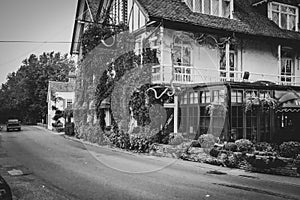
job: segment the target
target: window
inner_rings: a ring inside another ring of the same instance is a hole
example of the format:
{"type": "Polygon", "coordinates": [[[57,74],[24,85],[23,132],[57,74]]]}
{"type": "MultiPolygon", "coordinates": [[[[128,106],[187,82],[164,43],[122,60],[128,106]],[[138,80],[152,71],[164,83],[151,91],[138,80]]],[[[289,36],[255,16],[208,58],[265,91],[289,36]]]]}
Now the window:
{"type": "Polygon", "coordinates": [[[210,116],[207,109],[206,110],[206,106],[200,106],[200,120],[199,118],[200,123],[199,124],[199,128],[200,134],[207,134],[210,122],[210,116]]]}
{"type": "Polygon", "coordinates": [[[280,68],[281,76],[281,81],[289,83],[295,81],[293,80],[292,80],[295,73],[295,67],[294,56],[291,50],[289,49],[282,49],[281,54],[281,70],[280,68]]]}
{"type": "Polygon", "coordinates": [[[233,90],[231,94],[231,103],[243,103],[243,91],[241,90],[233,90]]]}
{"type": "Polygon", "coordinates": [[[184,82],[191,82],[192,80],[192,75],[191,77],[192,72],[191,63],[191,45],[188,37],[184,35],[176,35],[174,38],[173,57],[173,62],[176,66],[175,67],[175,81],[184,82]]]}
{"type": "MultiPolygon", "coordinates": [[[[191,64],[191,46],[189,42],[184,40],[184,36],[175,36],[174,39],[174,57],[173,55],[174,62],[175,64],[181,66],[179,65],[183,65],[190,66],[191,64]]],[[[187,38],[186,40],[188,40],[187,38]]]]}
{"type": "Polygon", "coordinates": [[[227,73],[231,71],[233,72],[235,71],[236,61],[236,52],[233,45],[230,45],[229,48],[229,65],[227,68],[226,63],[226,48],[221,49],[220,52],[220,74],[221,80],[227,80],[227,77],[228,79],[233,81],[234,79],[234,73],[227,73]]]}
{"type": "Polygon", "coordinates": [[[198,92],[191,92],[190,95],[190,104],[198,104],[198,92]]]}
{"type": "Polygon", "coordinates": [[[67,99],[67,108],[72,108],[72,99],[67,99]]]}
{"type": "Polygon", "coordinates": [[[298,8],[293,6],[282,4],[280,3],[272,2],[270,3],[269,4],[269,18],[277,24],[280,28],[289,30],[298,31],[298,8]]]}
{"type": "Polygon", "coordinates": [[[187,104],[188,102],[188,95],[186,92],[181,98],[181,104],[187,104]]]}
{"type": "Polygon", "coordinates": [[[254,142],[256,142],[258,140],[257,136],[258,128],[257,126],[258,122],[258,118],[257,111],[255,110],[251,111],[246,112],[246,138],[244,139],[248,139],[254,142]]]}
{"type": "Polygon", "coordinates": [[[253,98],[258,97],[258,91],[254,90],[247,90],[245,93],[246,100],[250,98],[253,98]]]}
{"type": "Polygon", "coordinates": [[[201,91],[200,94],[201,98],[200,99],[202,104],[207,103],[211,103],[210,95],[210,91],[201,91]]]}
{"type": "Polygon", "coordinates": [[[186,3],[189,8],[194,12],[195,12],[212,15],[222,17],[230,18],[230,6],[231,0],[185,0],[186,3]]]}
{"type": "Polygon", "coordinates": [[[240,106],[232,106],[231,111],[231,123],[232,127],[230,139],[233,140],[235,140],[243,138],[243,108],[240,104],[240,106]]]}
{"type": "Polygon", "coordinates": [[[198,114],[198,107],[194,106],[190,106],[188,112],[189,112],[188,115],[189,115],[188,120],[188,130],[187,132],[189,133],[189,137],[190,139],[194,139],[195,136],[198,128],[199,117],[198,114]]]}
{"type": "Polygon", "coordinates": [[[220,103],[224,102],[225,98],[225,91],[223,90],[213,90],[212,97],[212,102],[219,103],[220,103]]]}

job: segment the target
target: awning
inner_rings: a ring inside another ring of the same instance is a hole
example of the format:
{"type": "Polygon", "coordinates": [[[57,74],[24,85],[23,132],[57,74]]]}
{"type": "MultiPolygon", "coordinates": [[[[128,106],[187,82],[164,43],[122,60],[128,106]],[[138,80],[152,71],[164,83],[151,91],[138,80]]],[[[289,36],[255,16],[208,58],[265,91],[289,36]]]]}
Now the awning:
{"type": "Polygon", "coordinates": [[[287,101],[286,102],[281,104],[279,108],[278,108],[276,112],[300,112],[300,98],[296,99],[295,99],[287,101]]]}
{"type": "Polygon", "coordinates": [[[277,101],[280,103],[283,103],[299,99],[299,95],[294,92],[287,92],[287,93],[280,97],[281,98],[277,101]]]}

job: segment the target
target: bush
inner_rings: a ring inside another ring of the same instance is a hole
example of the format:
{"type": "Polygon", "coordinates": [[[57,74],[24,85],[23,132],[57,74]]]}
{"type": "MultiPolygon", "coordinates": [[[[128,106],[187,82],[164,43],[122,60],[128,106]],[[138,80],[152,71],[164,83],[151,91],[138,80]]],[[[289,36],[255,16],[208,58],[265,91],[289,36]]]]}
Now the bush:
{"type": "Polygon", "coordinates": [[[233,142],[229,142],[225,144],[224,147],[225,150],[234,152],[237,151],[237,145],[233,142]]]}
{"type": "Polygon", "coordinates": [[[190,147],[201,147],[201,145],[199,141],[200,140],[192,140],[191,143],[190,147]]]}
{"type": "Polygon", "coordinates": [[[140,136],[132,136],[130,139],[130,144],[129,149],[132,150],[143,153],[148,152],[149,152],[151,143],[149,138],[140,136]]]}
{"type": "Polygon", "coordinates": [[[215,146],[213,145],[217,142],[217,138],[211,134],[204,134],[200,136],[198,140],[202,148],[211,148],[215,146]]]}
{"type": "Polygon", "coordinates": [[[285,142],[281,144],[279,148],[280,148],[280,155],[284,157],[291,158],[296,158],[300,152],[300,144],[299,142],[291,141],[289,142],[285,142]]]}
{"type": "Polygon", "coordinates": [[[109,134],[109,139],[116,147],[124,149],[128,149],[130,145],[130,137],[128,133],[124,133],[123,131],[117,131],[115,132],[111,132],[110,136],[109,134]]]}
{"type": "Polygon", "coordinates": [[[65,134],[71,136],[75,135],[74,128],[74,123],[72,122],[70,123],[66,123],[65,126],[65,134]]]}
{"type": "Polygon", "coordinates": [[[181,134],[176,134],[176,135],[170,138],[169,143],[171,145],[178,145],[183,143],[184,142],[184,138],[183,137],[181,134]]]}
{"type": "Polygon", "coordinates": [[[251,152],[253,147],[253,143],[250,140],[246,139],[241,139],[236,141],[235,142],[236,146],[237,144],[237,151],[242,152],[251,152]]]}
{"type": "Polygon", "coordinates": [[[229,154],[224,161],[224,163],[227,167],[231,168],[235,168],[238,167],[239,161],[236,155],[234,154],[229,154]]]}
{"type": "Polygon", "coordinates": [[[255,150],[259,151],[263,151],[268,152],[274,151],[271,145],[272,144],[270,144],[266,142],[261,142],[254,144],[254,146],[255,150]]]}
{"type": "Polygon", "coordinates": [[[214,148],[211,149],[209,153],[209,155],[213,156],[211,157],[216,157],[217,158],[220,152],[220,150],[219,149],[214,147],[214,148]]]}

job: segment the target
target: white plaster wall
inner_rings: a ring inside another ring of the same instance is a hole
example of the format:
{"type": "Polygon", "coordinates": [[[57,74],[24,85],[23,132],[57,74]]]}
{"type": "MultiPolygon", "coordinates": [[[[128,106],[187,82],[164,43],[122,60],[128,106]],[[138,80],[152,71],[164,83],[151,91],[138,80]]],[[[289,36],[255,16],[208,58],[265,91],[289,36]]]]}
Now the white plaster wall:
{"type": "MultiPolygon", "coordinates": [[[[52,123],[54,123],[54,120],[52,119],[54,116],[56,111],[52,110],[52,106],[54,106],[58,109],[60,110],[64,110],[66,108],[67,104],[67,99],[72,99],[73,104],[74,102],[75,96],[75,92],[57,92],[54,94],[56,97],[60,97],[64,99],[64,100],[57,101],[55,104],[55,102],[50,100],[50,103],[48,103],[48,129],[52,130],[52,123]]],[[[59,120],[64,124],[64,120],[63,119],[59,120]]]]}
{"type": "MultiPolygon", "coordinates": [[[[191,64],[195,67],[193,79],[194,82],[201,83],[210,81],[214,81],[218,75],[217,71],[215,71],[219,69],[220,54],[219,56],[219,49],[211,47],[204,45],[200,45],[195,42],[191,42],[192,51],[191,60],[191,64]]],[[[163,44],[162,53],[162,61],[161,65],[165,66],[169,66],[169,68],[164,68],[164,72],[165,80],[171,80],[171,70],[170,66],[172,65],[171,58],[171,47],[173,43],[173,36],[175,31],[165,29],[164,32],[163,44]]]]}
{"type": "MultiPolygon", "coordinates": [[[[276,45],[265,42],[259,41],[251,41],[249,40],[245,42],[244,47],[242,52],[242,56],[243,60],[241,62],[243,63],[242,68],[243,71],[249,71],[250,75],[249,80],[256,78],[263,80],[273,81],[274,82],[278,81],[278,78],[275,76],[278,75],[279,68],[277,54],[277,49],[276,45]],[[257,75],[254,73],[261,74],[265,74],[264,78],[260,75],[257,75]]],[[[238,58],[239,60],[242,58],[238,58]]]]}

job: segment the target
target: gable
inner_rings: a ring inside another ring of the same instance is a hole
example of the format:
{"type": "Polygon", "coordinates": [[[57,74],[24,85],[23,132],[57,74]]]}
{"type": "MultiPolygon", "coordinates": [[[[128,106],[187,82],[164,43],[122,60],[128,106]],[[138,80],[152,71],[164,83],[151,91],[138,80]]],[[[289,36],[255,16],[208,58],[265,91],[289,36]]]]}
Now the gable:
{"type": "Polygon", "coordinates": [[[146,24],[147,18],[146,13],[143,8],[139,3],[138,1],[134,0],[128,0],[128,20],[129,31],[134,31],[139,29],[145,26],[146,24]]]}

